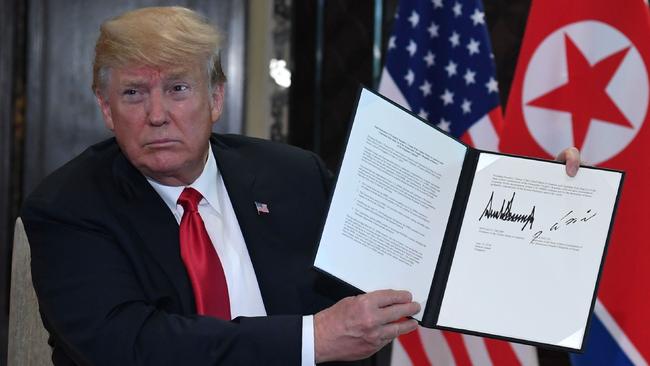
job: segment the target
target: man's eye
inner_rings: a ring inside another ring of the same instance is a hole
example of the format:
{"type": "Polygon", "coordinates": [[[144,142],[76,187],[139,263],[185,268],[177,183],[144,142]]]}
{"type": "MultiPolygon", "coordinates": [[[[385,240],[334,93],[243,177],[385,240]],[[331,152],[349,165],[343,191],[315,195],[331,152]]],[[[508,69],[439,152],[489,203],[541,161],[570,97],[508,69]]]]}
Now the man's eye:
{"type": "Polygon", "coordinates": [[[172,88],[173,91],[176,92],[180,92],[187,91],[189,89],[187,85],[183,85],[182,84],[178,85],[174,85],[172,88]]]}
{"type": "Polygon", "coordinates": [[[130,103],[135,103],[140,102],[143,98],[143,92],[137,89],[124,89],[122,93],[123,97],[123,100],[130,103]]]}

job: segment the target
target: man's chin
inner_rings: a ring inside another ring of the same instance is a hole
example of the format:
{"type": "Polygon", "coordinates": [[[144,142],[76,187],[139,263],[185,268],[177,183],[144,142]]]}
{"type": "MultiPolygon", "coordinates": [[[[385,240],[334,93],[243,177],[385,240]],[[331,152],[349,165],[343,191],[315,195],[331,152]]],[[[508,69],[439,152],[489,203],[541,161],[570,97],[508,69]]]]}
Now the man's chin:
{"type": "Polygon", "coordinates": [[[187,185],[191,184],[198,176],[202,170],[201,168],[191,169],[184,162],[176,161],[157,161],[153,162],[147,162],[137,167],[144,175],[164,185],[176,186],[187,185]]]}

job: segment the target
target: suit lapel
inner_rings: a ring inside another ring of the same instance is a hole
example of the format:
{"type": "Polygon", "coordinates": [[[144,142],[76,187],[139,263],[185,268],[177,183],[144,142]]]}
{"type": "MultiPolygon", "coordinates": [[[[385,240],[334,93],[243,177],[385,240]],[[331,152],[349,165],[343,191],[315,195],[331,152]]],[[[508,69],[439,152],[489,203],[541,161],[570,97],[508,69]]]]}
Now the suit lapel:
{"type": "Polygon", "coordinates": [[[173,215],[165,203],[146,180],[142,174],[129,163],[124,155],[120,154],[114,164],[114,174],[117,183],[121,188],[125,197],[126,207],[124,214],[140,236],[142,245],[158,263],[176,290],[184,312],[190,313],[195,311],[193,293],[180,254],[180,249],[178,240],[179,234],[179,227],[173,215]]]}
{"type": "Polygon", "coordinates": [[[263,187],[265,182],[256,176],[255,166],[237,150],[229,147],[220,142],[217,138],[213,138],[213,152],[232,204],[247,247],[256,275],[267,313],[271,315],[278,314],[300,314],[300,298],[291,298],[292,294],[279,290],[286,287],[286,282],[296,280],[283,277],[277,267],[282,260],[270,244],[273,237],[269,217],[272,213],[265,215],[258,215],[254,202],[269,203],[271,211],[273,203],[269,201],[269,195],[263,187]]]}

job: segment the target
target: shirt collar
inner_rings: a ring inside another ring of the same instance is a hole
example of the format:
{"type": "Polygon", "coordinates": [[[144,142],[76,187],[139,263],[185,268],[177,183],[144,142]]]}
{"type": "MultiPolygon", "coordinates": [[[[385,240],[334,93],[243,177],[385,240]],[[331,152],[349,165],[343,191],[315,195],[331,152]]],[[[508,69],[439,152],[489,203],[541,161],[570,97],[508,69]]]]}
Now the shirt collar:
{"type": "MultiPolygon", "coordinates": [[[[197,190],[203,197],[206,202],[219,214],[221,214],[218,197],[217,186],[218,185],[219,173],[216,162],[209,143],[208,156],[201,175],[192,183],[188,186],[197,190]]],[[[170,186],[164,185],[156,181],[149,177],[146,177],[147,180],[168,206],[172,212],[177,212],[177,201],[185,187],[181,186],[170,186]]],[[[203,204],[203,200],[198,204],[203,204]]]]}

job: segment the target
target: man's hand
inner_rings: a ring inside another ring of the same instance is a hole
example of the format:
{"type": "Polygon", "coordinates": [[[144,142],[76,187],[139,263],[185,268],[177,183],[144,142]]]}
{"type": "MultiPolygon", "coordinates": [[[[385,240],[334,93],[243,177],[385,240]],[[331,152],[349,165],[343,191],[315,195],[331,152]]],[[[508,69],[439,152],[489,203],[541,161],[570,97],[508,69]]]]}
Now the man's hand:
{"type": "Polygon", "coordinates": [[[417,328],[417,321],[402,318],[414,315],[420,311],[420,305],[412,301],[412,296],[408,291],[382,290],[357,296],[344,298],[334,305],[314,315],[315,358],[317,363],[336,360],[341,361],[350,361],[369,357],[398,336],[412,331],[417,328]]]}
{"type": "Polygon", "coordinates": [[[565,149],[558,154],[555,160],[561,162],[566,162],[566,172],[569,176],[574,177],[577,173],[581,162],[580,157],[580,153],[578,149],[574,147],[565,149]]]}

